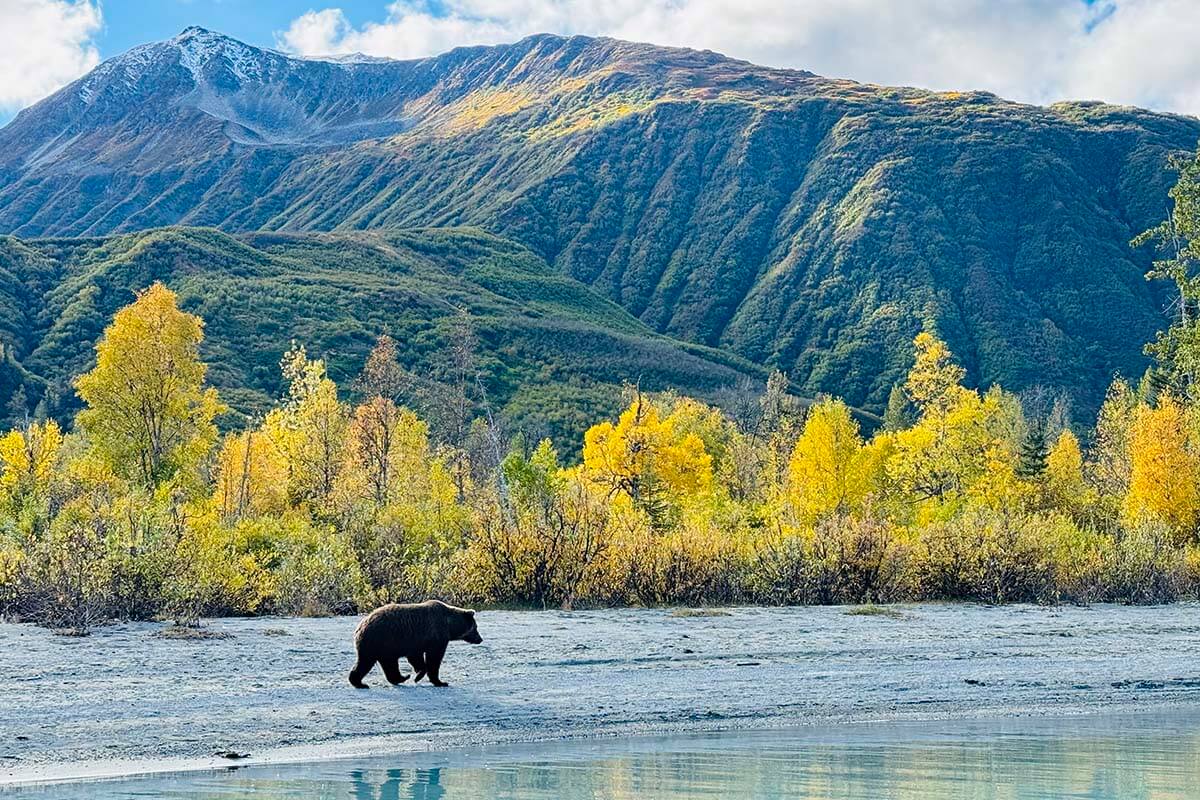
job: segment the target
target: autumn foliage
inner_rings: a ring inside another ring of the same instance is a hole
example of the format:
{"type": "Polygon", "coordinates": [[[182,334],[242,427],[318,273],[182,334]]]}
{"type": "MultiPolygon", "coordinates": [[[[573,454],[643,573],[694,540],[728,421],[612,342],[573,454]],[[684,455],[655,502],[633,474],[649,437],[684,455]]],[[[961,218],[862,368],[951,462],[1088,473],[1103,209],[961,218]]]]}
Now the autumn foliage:
{"type": "Polygon", "coordinates": [[[1185,397],[1115,381],[1093,430],[1080,432],[1001,389],[970,390],[945,343],[929,332],[917,336],[912,370],[889,404],[889,423],[878,427],[833,397],[805,405],[789,394],[781,374],[734,413],[671,394],[650,396],[630,386],[621,415],[588,429],[578,455],[507,434],[470,387],[469,337],[452,358],[464,381],[446,403],[442,438],[405,402],[407,382],[396,361],[397,343],[384,336],[350,393],[339,389],[320,360],[296,345],[282,359],[282,399],[262,417],[217,427],[225,407],[204,381],[201,320],[179,309],[171,291],[157,283],[118,313],[97,347],[96,365],[76,383],[85,406],[68,434],[53,420],[31,420],[0,437],[0,610],[49,625],[79,627],[112,617],[349,612],[380,602],[439,596],[461,602],[545,606],[688,603],[841,603],[933,599],[1054,602],[1157,601],[1195,594],[1198,572],[1200,420],[1185,397]]]}

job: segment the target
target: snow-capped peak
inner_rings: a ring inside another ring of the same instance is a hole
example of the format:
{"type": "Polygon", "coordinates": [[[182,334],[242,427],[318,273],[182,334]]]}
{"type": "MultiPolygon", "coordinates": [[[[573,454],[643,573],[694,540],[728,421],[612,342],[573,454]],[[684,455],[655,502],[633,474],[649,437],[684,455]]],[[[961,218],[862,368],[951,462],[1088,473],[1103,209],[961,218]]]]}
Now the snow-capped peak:
{"type": "Polygon", "coordinates": [[[170,42],[179,51],[181,64],[190,71],[197,84],[203,83],[201,70],[215,58],[224,58],[233,74],[241,81],[261,79],[263,71],[263,56],[265,52],[228,37],[194,25],[184,30],[170,42]]]}
{"type": "Polygon", "coordinates": [[[195,85],[200,86],[206,83],[205,73],[212,62],[218,59],[223,60],[232,74],[241,82],[265,80],[269,59],[286,57],[281,54],[250,46],[231,38],[198,26],[186,28],[172,39],[136,47],[121,55],[106,61],[84,78],[78,88],[78,95],[84,103],[90,105],[98,93],[114,86],[118,92],[134,91],[145,76],[160,67],[178,64],[189,72],[195,85]]]}

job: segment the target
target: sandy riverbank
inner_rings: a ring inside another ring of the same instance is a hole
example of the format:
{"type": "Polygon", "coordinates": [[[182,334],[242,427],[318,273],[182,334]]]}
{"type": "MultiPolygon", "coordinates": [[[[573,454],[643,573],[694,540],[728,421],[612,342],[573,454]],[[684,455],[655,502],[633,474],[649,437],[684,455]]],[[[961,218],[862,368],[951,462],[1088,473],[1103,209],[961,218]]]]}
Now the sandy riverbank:
{"type": "Polygon", "coordinates": [[[212,754],[226,749],[249,753],[248,764],[600,735],[782,726],[824,721],[1079,713],[1157,707],[1200,707],[1200,606],[1056,608],[925,605],[900,608],[898,615],[854,615],[841,608],[733,609],[720,616],[677,616],[667,609],[578,612],[480,612],[483,646],[452,644],[442,673],[452,687],[389,686],[377,671],[368,678],[371,691],[353,691],[344,676],[352,661],[353,618],[213,620],[206,627],[229,638],[180,642],[155,635],[164,626],[144,623],[106,627],[85,638],[60,637],[30,626],[0,625],[0,783],[180,769],[231,763],[212,754]]]}

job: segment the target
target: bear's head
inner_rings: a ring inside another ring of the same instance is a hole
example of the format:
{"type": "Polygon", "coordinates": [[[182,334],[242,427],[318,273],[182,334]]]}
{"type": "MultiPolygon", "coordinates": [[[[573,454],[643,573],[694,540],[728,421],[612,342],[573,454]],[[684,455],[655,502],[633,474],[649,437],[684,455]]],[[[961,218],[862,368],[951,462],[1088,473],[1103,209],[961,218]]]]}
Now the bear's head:
{"type": "Polygon", "coordinates": [[[463,641],[473,644],[478,644],[482,643],[482,638],[478,631],[475,618],[475,609],[465,610],[467,627],[465,632],[459,638],[463,641]]]}

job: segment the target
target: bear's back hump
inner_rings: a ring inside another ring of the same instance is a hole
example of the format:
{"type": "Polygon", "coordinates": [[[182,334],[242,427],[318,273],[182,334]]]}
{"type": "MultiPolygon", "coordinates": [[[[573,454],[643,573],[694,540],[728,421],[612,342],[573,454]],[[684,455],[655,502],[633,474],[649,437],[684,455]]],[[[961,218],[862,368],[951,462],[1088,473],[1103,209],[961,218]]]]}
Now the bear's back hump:
{"type": "Polygon", "coordinates": [[[432,600],[419,603],[403,604],[393,603],[382,606],[373,611],[359,623],[355,633],[355,642],[360,645],[367,643],[375,648],[397,646],[402,648],[408,645],[448,638],[449,607],[439,601],[432,600]]]}

